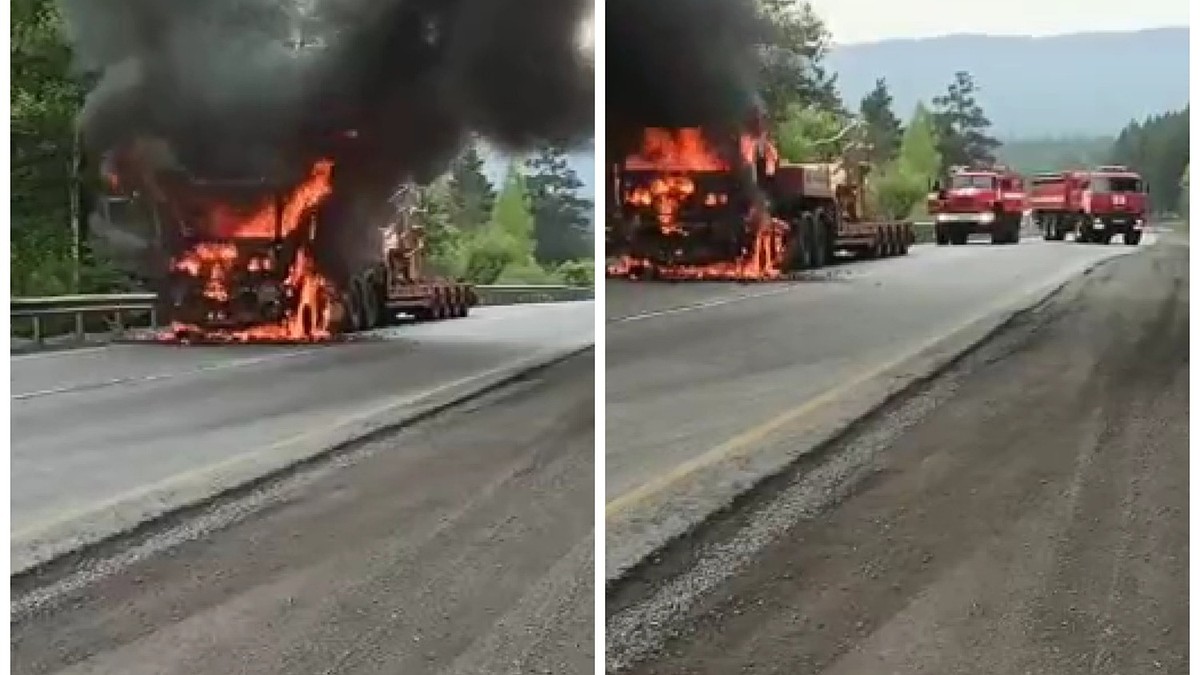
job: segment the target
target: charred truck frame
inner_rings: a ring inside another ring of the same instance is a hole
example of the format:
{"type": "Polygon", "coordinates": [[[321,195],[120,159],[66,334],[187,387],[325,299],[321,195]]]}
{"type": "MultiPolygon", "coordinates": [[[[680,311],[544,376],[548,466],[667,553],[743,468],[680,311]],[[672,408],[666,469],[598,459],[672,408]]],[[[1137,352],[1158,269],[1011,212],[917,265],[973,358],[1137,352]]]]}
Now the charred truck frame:
{"type": "Polygon", "coordinates": [[[128,201],[154,222],[153,275],[158,290],[160,314],[169,322],[172,338],[242,341],[277,340],[316,340],[392,324],[401,312],[423,320],[463,317],[479,301],[473,285],[422,276],[423,234],[413,220],[415,204],[401,205],[399,217],[384,227],[363,228],[379,236],[377,241],[361,243],[366,253],[348,264],[320,246],[319,227],[346,215],[333,211],[339,206],[332,198],[332,163],[321,161],[299,185],[273,185],[260,180],[198,179],[181,172],[159,172],[135,192],[125,194],[113,173],[101,216],[111,218],[109,204],[128,201]]]}
{"type": "Polygon", "coordinates": [[[864,193],[868,172],[866,163],[846,158],[828,163],[783,163],[766,131],[764,119],[755,114],[742,133],[720,133],[696,127],[643,129],[640,147],[611,163],[610,219],[606,230],[606,255],[617,260],[607,268],[610,276],[759,280],[783,277],[791,273],[830,265],[839,250],[872,258],[906,254],[914,238],[911,223],[868,219],[864,193]]]}

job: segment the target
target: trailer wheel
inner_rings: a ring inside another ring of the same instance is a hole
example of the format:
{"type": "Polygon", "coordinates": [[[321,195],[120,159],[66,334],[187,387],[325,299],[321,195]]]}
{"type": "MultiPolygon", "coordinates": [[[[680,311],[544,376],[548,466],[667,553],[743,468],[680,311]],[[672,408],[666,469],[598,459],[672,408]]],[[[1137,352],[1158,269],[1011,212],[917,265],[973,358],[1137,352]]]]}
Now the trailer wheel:
{"type": "Polygon", "coordinates": [[[899,228],[900,244],[900,255],[904,256],[909,254],[909,250],[912,242],[911,231],[906,224],[899,228]]]}

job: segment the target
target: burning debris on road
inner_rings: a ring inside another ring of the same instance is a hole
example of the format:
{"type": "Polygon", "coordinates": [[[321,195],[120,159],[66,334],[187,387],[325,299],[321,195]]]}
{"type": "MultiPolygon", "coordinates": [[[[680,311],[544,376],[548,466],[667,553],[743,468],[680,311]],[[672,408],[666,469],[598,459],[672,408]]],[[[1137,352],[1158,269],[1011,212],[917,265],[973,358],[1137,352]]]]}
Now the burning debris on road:
{"type": "MultiPolygon", "coordinates": [[[[88,154],[102,158],[111,196],[124,196],[142,220],[141,230],[110,222],[108,230],[151,250],[138,273],[162,285],[167,311],[181,333],[217,334],[230,339],[323,339],[340,330],[373,325],[392,283],[378,269],[386,257],[381,226],[395,215],[387,203],[399,183],[426,181],[438,175],[474,135],[504,150],[524,151],[540,143],[583,141],[592,135],[594,85],[591,63],[579,44],[579,31],[589,12],[588,0],[318,0],[305,10],[282,0],[61,0],[79,68],[96,78],[80,119],[88,154]]],[[[469,292],[452,284],[404,278],[429,301],[412,311],[436,317],[460,315],[470,303],[469,292]]]]}

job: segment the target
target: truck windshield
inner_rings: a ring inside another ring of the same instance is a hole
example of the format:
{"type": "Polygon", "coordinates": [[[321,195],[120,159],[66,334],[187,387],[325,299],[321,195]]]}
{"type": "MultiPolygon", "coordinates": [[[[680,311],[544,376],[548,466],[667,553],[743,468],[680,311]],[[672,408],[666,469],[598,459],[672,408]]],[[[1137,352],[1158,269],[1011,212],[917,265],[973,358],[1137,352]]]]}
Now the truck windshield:
{"type": "Polygon", "coordinates": [[[965,189],[969,188],[982,189],[994,189],[995,185],[995,179],[993,176],[979,175],[955,175],[951,181],[950,189],[965,189]]]}
{"type": "Polygon", "coordinates": [[[1093,177],[1090,182],[1090,188],[1093,192],[1100,193],[1139,193],[1143,191],[1141,179],[1132,177],[1093,177]]]}

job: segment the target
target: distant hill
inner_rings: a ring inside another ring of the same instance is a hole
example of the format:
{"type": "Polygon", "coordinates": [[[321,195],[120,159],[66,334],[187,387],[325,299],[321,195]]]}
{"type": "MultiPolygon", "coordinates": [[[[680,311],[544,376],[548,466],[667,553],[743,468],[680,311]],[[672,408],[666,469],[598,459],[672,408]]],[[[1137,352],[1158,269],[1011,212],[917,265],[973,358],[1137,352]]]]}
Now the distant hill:
{"type": "Polygon", "coordinates": [[[1000,161],[1025,174],[1029,174],[1044,171],[1093,166],[1113,161],[1112,156],[1114,138],[1107,136],[1095,137],[1067,137],[1012,139],[1002,139],[1003,145],[996,151],[1000,161]]]}
{"type": "Polygon", "coordinates": [[[839,46],[832,50],[828,65],[837,73],[841,94],[852,107],[874,86],[876,78],[885,77],[895,99],[896,113],[906,119],[917,102],[943,93],[956,70],[970,71],[980,89],[979,99],[993,123],[997,137],[1095,136],[1113,135],[1131,119],[1182,108],[1189,100],[1188,61],[1190,32],[1185,26],[1120,33],[1084,33],[1040,38],[973,35],[957,35],[934,38],[896,40],[839,46]]]}

